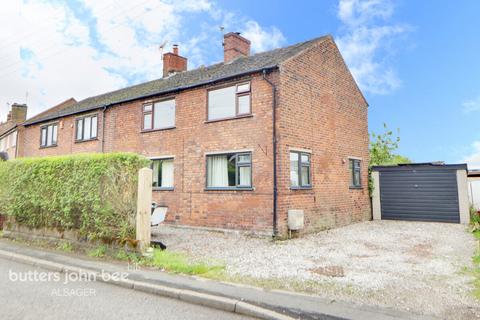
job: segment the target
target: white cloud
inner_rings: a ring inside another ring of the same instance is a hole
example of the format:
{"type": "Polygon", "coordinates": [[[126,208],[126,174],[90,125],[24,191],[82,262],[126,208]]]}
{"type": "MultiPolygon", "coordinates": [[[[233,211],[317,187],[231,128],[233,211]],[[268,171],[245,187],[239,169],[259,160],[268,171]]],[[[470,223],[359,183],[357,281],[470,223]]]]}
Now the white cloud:
{"type": "Polygon", "coordinates": [[[246,24],[244,29],[242,35],[251,41],[252,51],[257,52],[261,52],[270,49],[279,47],[285,42],[285,38],[281,32],[281,31],[274,27],[270,28],[270,30],[263,29],[256,21],[249,20],[246,24]]]}
{"type": "Polygon", "coordinates": [[[471,153],[462,160],[462,162],[467,163],[470,170],[471,169],[480,169],[480,140],[472,143],[471,148],[471,153]]]}
{"type": "Polygon", "coordinates": [[[0,12],[0,88],[0,121],[5,119],[8,108],[7,103],[24,102],[27,91],[30,117],[70,97],[80,99],[123,87],[133,82],[137,83],[161,77],[162,71],[161,55],[157,47],[163,42],[168,40],[167,51],[174,42],[180,44],[180,54],[188,57],[190,68],[203,64],[210,64],[223,56],[219,26],[224,25],[227,31],[243,31],[246,37],[251,37],[253,52],[267,50],[282,44],[285,40],[281,32],[274,27],[266,28],[247,18],[224,10],[211,0],[108,0],[104,1],[84,0],[76,7],[72,7],[66,2],[27,1],[13,0],[4,3],[0,12]]]}
{"type": "Polygon", "coordinates": [[[340,0],[337,14],[343,25],[337,39],[337,43],[351,71],[362,90],[375,94],[386,94],[396,89],[401,85],[401,81],[398,77],[395,70],[388,61],[393,54],[396,47],[394,41],[398,41],[400,36],[412,29],[405,25],[388,23],[394,12],[394,6],[392,2],[387,0],[340,0]]]}
{"type": "Polygon", "coordinates": [[[480,111],[480,96],[475,99],[465,101],[462,105],[463,107],[463,111],[466,113],[474,112],[476,111],[480,111]]]}

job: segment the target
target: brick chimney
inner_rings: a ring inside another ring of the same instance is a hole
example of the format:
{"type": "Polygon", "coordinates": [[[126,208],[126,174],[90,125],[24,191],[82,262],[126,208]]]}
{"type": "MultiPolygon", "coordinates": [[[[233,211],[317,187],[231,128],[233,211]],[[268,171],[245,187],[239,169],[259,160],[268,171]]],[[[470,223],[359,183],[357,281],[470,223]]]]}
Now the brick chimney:
{"type": "Polygon", "coordinates": [[[226,63],[232,61],[238,57],[245,56],[243,57],[249,56],[250,52],[250,48],[251,42],[247,39],[241,36],[239,32],[231,32],[224,35],[224,44],[223,42],[224,50],[224,62],[226,63]]]}
{"type": "Polygon", "coordinates": [[[11,110],[9,115],[11,121],[17,124],[22,123],[26,120],[27,114],[27,108],[28,108],[26,104],[21,104],[15,103],[11,106],[11,110]]]}
{"type": "Polygon", "coordinates": [[[177,72],[187,71],[187,58],[180,56],[179,53],[178,45],[174,44],[176,45],[173,45],[173,52],[169,52],[164,54],[163,57],[163,77],[166,77],[177,72]]]}

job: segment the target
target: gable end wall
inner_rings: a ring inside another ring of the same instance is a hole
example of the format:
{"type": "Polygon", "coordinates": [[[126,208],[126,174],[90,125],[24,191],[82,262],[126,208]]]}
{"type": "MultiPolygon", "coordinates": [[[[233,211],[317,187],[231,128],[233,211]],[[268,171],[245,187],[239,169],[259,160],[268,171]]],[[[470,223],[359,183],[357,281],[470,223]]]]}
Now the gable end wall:
{"type": "Polygon", "coordinates": [[[345,225],[352,222],[365,220],[371,217],[370,202],[368,192],[368,165],[369,157],[368,146],[369,142],[367,104],[351,75],[332,39],[322,41],[282,64],[280,71],[278,118],[278,183],[279,197],[278,201],[279,231],[284,234],[287,230],[287,213],[289,209],[303,209],[305,213],[305,232],[312,232],[328,228],[345,225]],[[290,174],[289,151],[292,147],[311,150],[312,190],[290,190],[290,174]],[[350,189],[349,156],[361,158],[361,169],[362,189],[350,189]]]}

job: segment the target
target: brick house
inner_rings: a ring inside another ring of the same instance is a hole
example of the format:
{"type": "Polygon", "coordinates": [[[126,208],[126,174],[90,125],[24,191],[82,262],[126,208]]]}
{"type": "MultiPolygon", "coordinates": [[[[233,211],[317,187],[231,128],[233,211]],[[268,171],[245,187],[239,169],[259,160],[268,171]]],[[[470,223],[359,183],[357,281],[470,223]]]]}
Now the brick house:
{"type": "Polygon", "coordinates": [[[24,104],[20,104],[14,103],[11,108],[7,116],[7,122],[0,122],[0,151],[1,157],[6,160],[11,159],[15,159],[17,156],[17,139],[18,131],[21,130],[21,124],[26,120],[27,112],[27,106],[24,104]]]}
{"type": "Polygon", "coordinates": [[[224,62],[187,71],[187,59],[179,55],[178,46],[164,55],[163,78],[78,101],[71,99],[25,122],[20,137],[19,155],[26,157],[91,152],[135,152],[153,159],[154,181],[154,199],[159,205],[168,207],[167,221],[173,224],[246,230],[262,233],[286,234],[289,209],[303,210],[305,219],[304,233],[369,219],[371,214],[367,183],[368,149],[367,103],[344,62],[331,36],[325,36],[276,50],[250,55],[250,42],[237,33],[227,33],[224,38],[224,62]]]}

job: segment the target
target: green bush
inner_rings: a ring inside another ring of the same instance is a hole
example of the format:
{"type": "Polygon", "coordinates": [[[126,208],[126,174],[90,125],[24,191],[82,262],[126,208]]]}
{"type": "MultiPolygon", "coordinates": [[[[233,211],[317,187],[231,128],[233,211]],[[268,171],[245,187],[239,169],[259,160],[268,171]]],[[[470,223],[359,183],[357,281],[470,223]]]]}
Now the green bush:
{"type": "Polygon", "coordinates": [[[148,166],[149,160],[139,155],[126,153],[113,153],[109,154],[89,154],[70,156],[19,159],[0,163],[0,212],[15,218],[16,223],[32,228],[54,228],[60,231],[73,229],[79,231],[80,235],[88,240],[116,241],[121,243],[128,239],[134,238],[134,229],[138,172],[140,168],[148,166]]]}

